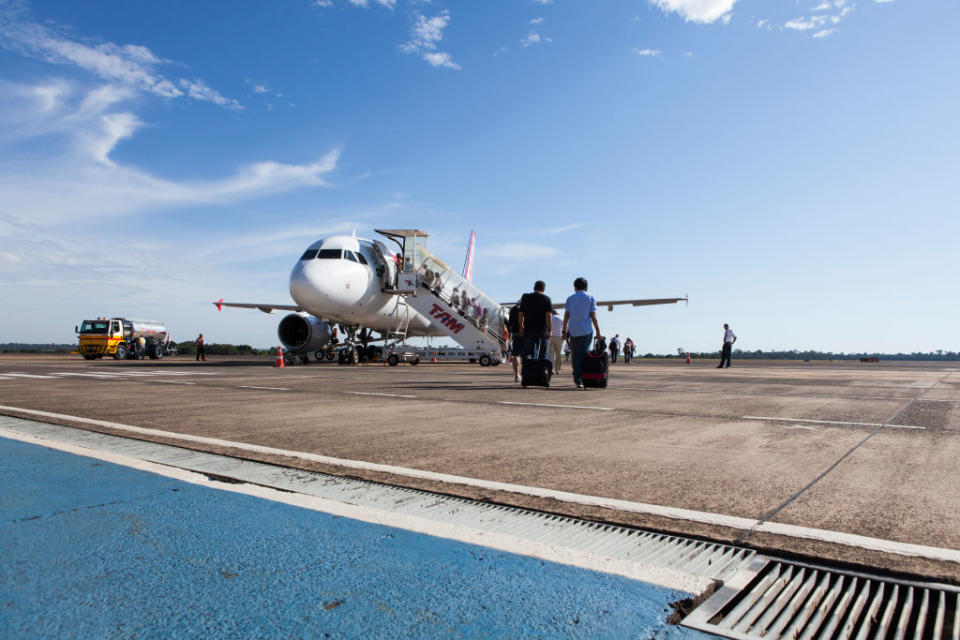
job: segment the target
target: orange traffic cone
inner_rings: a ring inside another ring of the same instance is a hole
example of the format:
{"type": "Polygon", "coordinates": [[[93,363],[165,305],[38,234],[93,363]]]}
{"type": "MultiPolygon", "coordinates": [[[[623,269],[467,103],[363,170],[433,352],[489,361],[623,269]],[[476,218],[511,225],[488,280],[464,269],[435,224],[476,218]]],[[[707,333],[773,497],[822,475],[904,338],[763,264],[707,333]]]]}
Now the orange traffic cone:
{"type": "Polygon", "coordinates": [[[282,346],[278,348],[276,358],[273,366],[276,368],[285,368],[285,364],[284,359],[282,346]]]}
{"type": "Polygon", "coordinates": [[[686,363],[689,364],[691,363],[691,357],[689,351],[686,356],[686,363]]]}

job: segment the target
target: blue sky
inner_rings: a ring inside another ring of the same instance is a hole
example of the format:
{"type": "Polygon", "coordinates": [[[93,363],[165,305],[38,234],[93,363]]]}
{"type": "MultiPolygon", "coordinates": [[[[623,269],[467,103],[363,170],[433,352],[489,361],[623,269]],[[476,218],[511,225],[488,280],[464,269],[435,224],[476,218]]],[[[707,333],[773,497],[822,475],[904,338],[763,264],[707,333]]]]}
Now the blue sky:
{"type": "Polygon", "coordinates": [[[210,341],[272,346],[279,317],[237,310],[217,314],[211,300],[288,303],[287,278],[294,261],[313,240],[335,232],[370,236],[374,227],[417,227],[431,233],[430,249],[458,266],[470,231],[478,231],[476,282],[496,299],[513,300],[539,277],[555,299],[567,296],[574,276],[585,275],[598,298],[690,296],[690,305],[601,312],[601,330],[634,338],[643,353],[717,349],[723,321],[732,324],[743,348],[905,351],[957,348],[960,139],[960,42],[956,37],[960,6],[955,0],[810,0],[492,0],[481,2],[407,0],[248,2],[0,2],[0,341],[68,342],[79,319],[104,314],[166,321],[178,340],[204,332],[210,341]]]}

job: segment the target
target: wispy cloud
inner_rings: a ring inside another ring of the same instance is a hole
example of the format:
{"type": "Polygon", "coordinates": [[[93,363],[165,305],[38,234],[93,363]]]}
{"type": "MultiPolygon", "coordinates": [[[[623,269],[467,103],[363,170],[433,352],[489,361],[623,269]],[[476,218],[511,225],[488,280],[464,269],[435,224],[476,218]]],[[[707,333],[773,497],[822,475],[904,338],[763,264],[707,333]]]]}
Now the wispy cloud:
{"type": "Polygon", "coordinates": [[[848,0],[825,0],[811,10],[811,14],[790,20],[783,24],[784,28],[800,32],[813,31],[812,37],[817,39],[826,37],[836,31],[836,25],[842,21],[853,9],[853,4],[848,0]]]}
{"type": "Polygon", "coordinates": [[[530,19],[529,24],[537,25],[543,23],[545,18],[541,17],[536,17],[538,18],[530,19]]]}
{"type": "Polygon", "coordinates": [[[579,223],[574,223],[570,224],[551,228],[546,231],[546,233],[551,234],[558,234],[582,228],[586,225],[579,223]]]}
{"type": "Polygon", "coordinates": [[[399,47],[405,53],[418,55],[431,66],[442,67],[458,70],[462,67],[453,61],[449,53],[438,51],[438,44],[443,38],[443,33],[449,23],[450,15],[448,10],[444,10],[435,16],[427,17],[422,14],[415,14],[414,24],[411,28],[411,39],[399,47]]]}
{"type": "Polygon", "coordinates": [[[232,175],[215,180],[173,181],[114,161],[110,155],[120,142],[131,138],[144,126],[140,118],[124,107],[134,94],[129,88],[106,85],[90,90],[79,89],[63,79],[38,85],[0,84],[0,129],[7,130],[9,124],[16,123],[16,134],[0,138],[0,149],[42,139],[48,152],[44,159],[20,163],[15,155],[8,154],[8,168],[0,174],[0,192],[4,193],[0,214],[5,221],[55,225],[64,221],[136,214],[147,209],[205,203],[225,203],[298,188],[327,186],[326,177],[337,165],[340,150],[333,150],[311,163],[299,165],[270,161],[256,162],[240,168],[232,175]]]}
{"type": "Polygon", "coordinates": [[[632,52],[639,56],[652,57],[661,57],[661,51],[659,50],[646,48],[644,49],[632,48],[632,52]]]}
{"type": "Polygon", "coordinates": [[[148,47],[132,44],[120,45],[113,43],[86,44],[67,37],[54,28],[38,24],[18,21],[8,13],[0,16],[0,46],[12,51],[53,64],[71,66],[82,69],[112,83],[165,98],[178,98],[186,96],[196,100],[211,102],[232,110],[242,110],[243,106],[236,100],[227,98],[198,79],[187,79],[171,80],[158,71],[159,66],[170,65],[171,61],[157,56],[148,47]]]}
{"type": "Polygon", "coordinates": [[[734,6],[738,0],[647,0],[653,5],[665,12],[676,13],[688,21],[700,23],[712,23],[719,20],[728,21],[734,6]]]}

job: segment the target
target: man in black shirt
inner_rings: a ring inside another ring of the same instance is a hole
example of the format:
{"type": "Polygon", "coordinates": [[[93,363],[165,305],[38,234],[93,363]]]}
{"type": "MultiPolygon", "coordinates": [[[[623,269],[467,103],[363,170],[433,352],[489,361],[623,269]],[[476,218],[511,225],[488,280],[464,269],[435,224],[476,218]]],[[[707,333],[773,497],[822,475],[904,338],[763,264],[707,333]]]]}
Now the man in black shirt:
{"type": "Polygon", "coordinates": [[[538,280],[534,285],[534,292],[525,294],[521,298],[519,306],[520,310],[519,319],[520,328],[529,351],[537,353],[542,357],[546,357],[546,346],[545,341],[551,336],[552,320],[551,316],[552,304],[550,298],[543,293],[545,289],[545,283],[538,280]]]}

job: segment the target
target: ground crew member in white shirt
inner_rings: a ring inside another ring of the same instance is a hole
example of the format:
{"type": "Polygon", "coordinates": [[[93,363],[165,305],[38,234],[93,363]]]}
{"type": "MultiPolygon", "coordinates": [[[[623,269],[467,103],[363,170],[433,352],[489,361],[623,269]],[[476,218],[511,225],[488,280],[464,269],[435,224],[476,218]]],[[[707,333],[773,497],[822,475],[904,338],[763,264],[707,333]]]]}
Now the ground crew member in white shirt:
{"type": "Polygon", "coordinates": [[[734,332],[730,329],[728,324],[723,325],[725,331],[724,333],[723,344],[721,354],[721,361],[717,368],[723,368],[726,361],[726,368],[730,367],[731,352],[733,343],[738,339],[734,332]]]}

